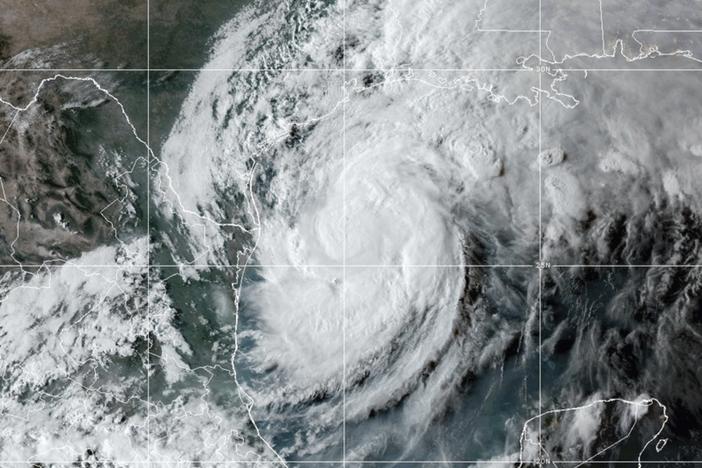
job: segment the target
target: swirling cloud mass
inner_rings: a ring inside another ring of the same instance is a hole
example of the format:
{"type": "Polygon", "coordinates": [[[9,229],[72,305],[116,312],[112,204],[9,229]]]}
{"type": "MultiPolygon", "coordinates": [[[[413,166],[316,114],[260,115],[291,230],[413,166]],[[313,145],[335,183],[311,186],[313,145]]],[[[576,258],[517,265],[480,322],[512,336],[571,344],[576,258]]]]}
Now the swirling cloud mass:
{"type": "MultiPolygon", "coordinates": [[[[685,0],[629,11],[608,2],[400,1],[326,1],[253,2],[217,32],[207,64],[196,73],[169,132],[156,152],[137,137],[136,148],[148,150],[152,233],[123,220],[138,212],[138,196],[120,198],[128,215],[109,215],[99,232],[124,229],[129,235],[93,249],[78,247],[72,263],[79,275],[49,267],[2,277],[0,312],[4,411],[22,421],[0,447],[3,457],[92,457],[167,460],[233,461],[278,464],[296,461],[458,461],[515,466],[558,461],[692,459],[701,452],[700,343],[700,179],[702,151],[699,36],[689,32],[702,18],[685,0]],[[174,266],[138,268],[157,257],[174,266]],[[90,265],[106,263],[119,267],[108,275],[90,265]],[[27,289],[52,291],[36,298],[22,293],[27,289]]],[[[29,258],[13,244],[11,259],[29,258]]],[[[131,177],[124,191],[139,193],[131,177]]]]}

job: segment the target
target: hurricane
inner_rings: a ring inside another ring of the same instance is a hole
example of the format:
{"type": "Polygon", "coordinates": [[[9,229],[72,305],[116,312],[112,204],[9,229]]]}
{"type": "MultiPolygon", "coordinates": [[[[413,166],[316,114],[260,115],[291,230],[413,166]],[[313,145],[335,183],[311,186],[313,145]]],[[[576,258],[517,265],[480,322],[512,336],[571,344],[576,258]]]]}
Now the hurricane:
{"type": "MultiPolygon", "coordinates": [[[[649,160],[655,141],[644,128],[668,136],[693,133],[655,122],[653,109],[640,115],[641,121],[627,121],[649,81],[627,95],[625,77],[588,77],[588,89],[577,88],[578,78],[556,70],[540,80],[533,71],[541,63],[550,67],[561,60],[530,56],[528,40],[484,29],[487,22],[504,22],[497,4],[430,2],[327,3],[317,2],[250,8],[221,30],[210,61],[196,78],[162,153],[163,206],[180,219],[179,240],[186,244],[183,261],[203,259],[236,268],[241,283],[237,351],[231,360],[263,434],[284,458],[315,457],[332,460],[343,450],[349,460],[473,459],[486,452],[497,460],[530,450],[538,456],[543,448],[519,447],[523,422],[540,412],[536,369],[543,352],[537,347],[540,332],[557,364],[544,371],[566,374],[573,382],[547,390],[568,409],[549,424],[570,426],[549,449],[580,459],[616,441],[603,433],[609,420],[624,436],[640,418],[642,447],[660,427],[655,418],[666,408],[650,399],[651,385],[625,385],[628,367],[612,366],[594,376],[566,358],[607,346],[612,333],[637,343],[664,332],[654,324],[667,314],[641,324],[625,298],[645,293],[646,286],[631,279],[615,296],[607,297],[608,285],[619,284],[617,270],[535,272],[530,261],[542,255],[574,264],[617,255],[631,263],[644,263],[661,255],[679,255],[640,240],[668,221],[677,235],[692,227],[667,206],[686,203],[670,187],[695,189],[663,159],[649,160]],[[565,313],[555,298],[575,280],[587,286],[565,313]],[[639,193],[642,172],[658,182],[658,192],[639,193]],[[604,119],[598,116],[605,95],[618,92],[604,119]],[[649,204],[659,205],[666,221],[649,219],[649,204]],[[592,321],[576,332],[575,325],[586,310],[592,321]],[[549,322],[543,331],[538,328],[540,307],[549,322]],[[581,378],[593,385],[592,393],[576,387],[581,378]],[[492,71],[489,65],[515,68],[506,74],[492,71]],[[596,392],[595,381],[608,388],[607,396],[596,392]],[[629,197],[611,199],[620,190],[631,190],[629,197]],[[539,133],[540,119],[547,119],[549,130],[539,133]]],[[[661,354],[651,362],[630,365],[654,380],[655,368],[665,365],[661,354]]],[[[592,55],[611,64],[628,59],[616,42],[611,57],[592,55]]],[[[525,24],[534,22],[539,11],[523,2],[525,24]]],[[[675,80],[676,96],[692,95],[681,90],[694,84],[675,80]]],[[[674,273],[651,267],[647,279],[674,273]]],[[[655,301],[637,307],[670,307],[655,301]]],[[[674,297],[690,295],[671,286],[674,297]]]]}
{"type": "MultiPolygon", "coordinates": [[[[629,462],[637,465],[699,458],[702,429],[700,300],[702,130],[699,45],[689,34],[700,19],[689,1],[659,2],[634,11],[608,2],[395,0],[247,2],[226,19],[208,43],[206,62],[198,69],[146,71],[147,97],[174,116],[171,120],[141,126],[119,82],[63,72],[6,99],[8,129],[0,142],[20,154],[0,176],[0,202],[7,206],[0,256],[17,268],[0,278],[0,410],[18,422],[0,438],[0,460],[33,458],[39,467],[67,457],[87,466],[132,466],[147,460],[171,466],[291,466],[295,464],[525,466],[629,462]],[[164,102],[162,90],[182,78],[188,83],[181,99],[164,102]],[[32,172],[60,168],[65,160],[73,161],[62,177],[34,177],[32,172]],[[81,131],[100,141],[86,144],[81,131]],[[54,201],[43,205],[34,192],[54,201]]],[[[17,67],[32,54],[11,58],[17,67]]]]}

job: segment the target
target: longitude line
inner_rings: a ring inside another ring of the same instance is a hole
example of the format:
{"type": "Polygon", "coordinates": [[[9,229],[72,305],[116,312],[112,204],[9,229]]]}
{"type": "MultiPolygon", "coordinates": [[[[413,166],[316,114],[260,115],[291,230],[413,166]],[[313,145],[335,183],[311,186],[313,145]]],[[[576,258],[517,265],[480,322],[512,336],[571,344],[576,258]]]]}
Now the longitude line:
{"type": "MultiPolygon", "coordinates": [[[[542,33],[539,33],[538,41],[539,45],[538,75],[539,85],[539,105],[538,128],[538,154],[537,159],[539,183],[538,181],[539,198],[538,245],[539,245],[538,294],[538,320],[539,324],[538,339],[538,382],[539,394],[538,396],[539,414],[543,414],[542,393],[542,285],[543,265],[542,232],[543,228],[542,223],[542,172],[541,155],[543,150],[542,145],[542,134],[543,72],[541,68],[543,54],[542,33]]],[[[538,439],[539,453],[537,458],[541,466],[542,455],[541,451],[542,443],[542,418],[538,418],[539,423],[538,432],[538,439]]],[[[542,0],[539,0],[538,30],[542,32],[542,0]]]]}
{"type": "Polygon", "coordinates": [[[343,220],[342,261],[343,266],[342,273],[342,374],[342,468],[346,465],[346,389],[347,385],[346,352],[346,294],[347,286],[346,282],[347,278],[346,271],[347,256],[346,247],[347,226],[346,199],[347,194],[346,173],[346,109],[347,105],[346,98],[346,79],[347,75],[346,58],[347,47],[346,46],[346,24],[347,0],[342,1],[342,45],[343,49],[342,56],[343,70],[341,87],[343,100],[342,109],[342,211],[343,220]]]}
{"type": "Polygon", "coordinates": [[[150,137],[150,0],[146,1],[146,30],[147,40],[146,87],[147,109],[146,135],[147,147],[147,175],[146,179],[147,191],[146,208],[147,220],[146,224],[147,236],[147,265],[149,265],[146,276],[147,284],[147,360],[146,364],[147,380],[147,464],[151,467],[151,440],[150,387],[151,357],[152,346],[151,337],[151,330],[152,324],[151,320],[150,301],[151,254],[150,235],[150,199],[151,156],[150,151],[151,144],[150,137]]]}

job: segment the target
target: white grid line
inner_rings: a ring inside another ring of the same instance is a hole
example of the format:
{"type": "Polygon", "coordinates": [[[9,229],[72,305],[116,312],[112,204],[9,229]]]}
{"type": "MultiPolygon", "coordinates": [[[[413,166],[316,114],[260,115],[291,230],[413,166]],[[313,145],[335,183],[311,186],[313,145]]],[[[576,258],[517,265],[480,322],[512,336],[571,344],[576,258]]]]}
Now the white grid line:
{"type": "Polygon", "coordinates": [[[343,63],[342,88],[342,202],[342,214],[343,218],[342,225],[343,236],[342,245],[342,260],[343,264],[342,277],[342,393],[342,467],[346,466],[347,437],[346,428],[347,417],[346,412],[347,372],[346,361],[346,294],[347,286],[346,282],[347,262],[347,197],[346,134],[347,101],[346,96],[346,79],[347,75],[346,58],[347,49],[346,44],[347,18],[346,14],[347,10],[347,0],[342,0],[342,59],[343,63]]]}
{"type": "MultiPolygon", "coordinates": [[[[506,72],[538,72],[540,70],[528,67],[514,68],[425,68],[421,67],[391,68],[356,68],[352,69],[340,68],[204,68],[200,69],[188,68],[155,68],[147,69],[143,68],[123,69],[98,68],[94,69],[87,68],[83,69],[67,68],[0,68],[0,72],[31,73],[139,73],[151,72],[162,73],[182,72],[187,73],[214,72],[251,73],[291,72],[340,73],[380,72],[385,73],[410,72],[506,72]]],[[[698,67],[664,68],[638,68],[634,65],[628,68],[568,67],[559,67],[551,64],[550,69],[554,71],[577,72],[702,72],[702,65],[698,67]]]]}
{"type": "MultiPolygon", "coordinates": [[[[146,79],[147,113],[146,131],[147,151],[147,175],[146,179],[147,191],[146,209],[147,217],[146,227],[147,243],[147,260],[149,265],[151,264],[150,219],[150,204],[151,200],[150,191],[151,167],[150,112],[150,0],[146,0],[146,9],[147,60],[146,79]]],[[[151,339],[152,335],[151,331],[152,323],[151,318],[150,295],[150,280],[151,272],[149,267],[146,274],[147,288],[147,347],[148,351],[147,356],[146,368],[147,382],[147,416],[146,420],[147,436],[147,457],[148,465],[151,465],[151,420],[150,383],[151,361],[152,344],[151,339]]]]}
{"type": "MultiPolygon", "coordinates": [[[[542,294],[543,258],[542,237],[543,233],[542,218],[543,214],[542,207],[543,200],[542,193],[542,185],[543,185],[541,156],[543,150],[542,145],[542,133],[543,93],[540,91],[538,105],[538,151],[537,160],[539,181],[538,182],[539,208],[538,231],[539,266],[538,271],[538,320],[539,324],[538,337],[538,402],[539,414],[543,414],[542,387],[542,294]]],[[[542,0],[539,0],[538,25],[539,65],[543,56],[542,32],[542,0]]],[[[542,465],[541,459],[543,456],[541,452],[542,442],[542,418],[538,419],[538,433],[537,438],[539,449],[539,460],[538,464],[542,465]]],[[[543,72],[539,66],[539,90],[543,90],[543,72]]]]}
{"type": "Polygon", "coordinates": [[[678,69],[674,68],[561,68],[551,67],[551,69],[555,71],[576,72],[702,72],[702,68],[682,68],[678,69]]]}
{"type": "MultiPolygon", "coordinates": [[[[182,464],[230,464],[259,465],[263,464],[284,465],[280,460],[165,460],[154,460],[148,461],[109,459],[101,459],[94,462],[84,461],[89,464],[95,463],[100,464],[110,463],[115,464],[140,465],[159,464],[168,464],[168,466],[178,466],[182,464]]],[[[493,460],[347,460],[346,463],[363,465],[370,464],[388,465],[401,464],[429,464],[433,465],[460,464],[476,464],[493,465],[501,463],[520,464],[519,459],[495,459],[493,460]]],[[[673,464],[702,464],[702,460],[582,460],[553,460],[548,464],[581,464],[585,463],[592,464],[609,464],[636,465],[640,463],[644,465],[673,464]]],[[[35,464],[42,463],[47,464],[70,465],[76,464],[77,460],[3,460],[2,464],[35,464]]],[[[285,460],[286,465],[313,465],[317,464],[332,465],[342,465],[345,460],[285,460]]],[[[526,464],[538,464],[544,460],[521,460],[526,464]]]]}
{"type": "MultiPolygon", "coordinates": [[[[349,269],[396,268],[438,268],[515,269],[519,268],[552,269],[587,268],[602,269],[643,269],[658,268],[697,269],[702,268],[702,264],[569,264],[549,264],[543,267],[538,264],[347,264],[345,268],[349,269]]],[[[130,264],[126,265],[112,264],[84,264],[65,263],[61,264],[0,264],[0,269],[12,270],[30,269],[73,268],[99,268],[130,269],[168,268],[229,269],[238,269],[243,267],[234,265],[200,264],[130,264]]],[[[343,264],[257,264],[248,264],[246,268],[344,268],[343,264]]]]}
{"type": "Polygon", "coordinates": [[[0,72],[27,72],[34,73],[77,72],[107,73],[130,72],[136,73],[141,72],[188,72],[192,73],[207,72],[230,72],[253,73],[289,72],[311,72],[326,73],[383,72],[407,72],[411,71],[456,72],[532,72],[537,71],[527,67],[488,68],[445,68],[403,67],[353,68],[284,68],[208,68],[203,68],[110,68],[17,68],[0,68],[0,72]]]}

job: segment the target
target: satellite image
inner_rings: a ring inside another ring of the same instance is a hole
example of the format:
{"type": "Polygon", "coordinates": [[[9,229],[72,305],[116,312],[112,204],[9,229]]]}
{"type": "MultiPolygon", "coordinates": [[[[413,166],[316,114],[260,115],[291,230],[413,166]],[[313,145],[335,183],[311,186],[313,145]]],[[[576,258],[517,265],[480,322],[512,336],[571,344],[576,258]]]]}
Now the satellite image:
{"type": "Polygon", "coordinates": [[[702,466],[702,0],[0,0],[0,467],[234,467],[666,468],[702,466]]]}

